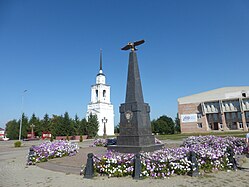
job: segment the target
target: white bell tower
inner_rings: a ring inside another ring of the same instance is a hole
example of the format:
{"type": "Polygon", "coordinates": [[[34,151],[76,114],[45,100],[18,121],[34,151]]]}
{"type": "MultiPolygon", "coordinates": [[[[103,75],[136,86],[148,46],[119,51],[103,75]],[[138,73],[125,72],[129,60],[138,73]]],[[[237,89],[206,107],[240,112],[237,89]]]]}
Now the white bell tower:
{"type": "Polygon", "coordinates": [[[102,69],[102,49],[100,52],[100,67],[99,72],[96,77],[96,84],[91,86],[91,102],[88,104],[87,109],[86,120],[90,114],[97,115],[98,120],[99,124],[99,129],[98,134],[99,136],[110,135],[114,135],[114,110],[113,106],[110,101],[110,86],[106,84],[106,79],[102,69]]]}

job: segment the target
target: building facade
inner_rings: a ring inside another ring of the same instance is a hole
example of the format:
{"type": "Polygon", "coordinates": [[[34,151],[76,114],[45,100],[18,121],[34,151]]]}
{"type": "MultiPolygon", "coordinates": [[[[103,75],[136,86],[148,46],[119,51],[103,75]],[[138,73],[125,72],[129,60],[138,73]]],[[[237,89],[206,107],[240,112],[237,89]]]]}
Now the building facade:
{"type": "Polygon", "coordinates": [[[5,130],[2,128],[0,128],[0,140],[4,140],[3,139],[5,136],[5,130]]]}
{"type": "Polygon", "coordinates": [[[91,115],[89,114],[96,115],[98,119],[99,125],[98,136],[103,136],[105,132],[107,136],[108,135],[114,135],[114,108],[110,100],[110,86],[106,84],[106,78],[103,72],[102,67],[102,53],[100,53],[100,67],[99,72],[96,77],[96,84],[91,86],[91,100],[87,107],[87,109],[86,120],[91,115]]]}
{"type": "Polygon", "coordinates": [[[183,97],[178,99],[178,112],[180,120],[181,132],[184,133],[205,132],[214,131],[228,131],[233,130],[248,131],[249,123],[249,86],[245,86],[243,87],[226,87],[213,90],[189,96],[183,97]]]}

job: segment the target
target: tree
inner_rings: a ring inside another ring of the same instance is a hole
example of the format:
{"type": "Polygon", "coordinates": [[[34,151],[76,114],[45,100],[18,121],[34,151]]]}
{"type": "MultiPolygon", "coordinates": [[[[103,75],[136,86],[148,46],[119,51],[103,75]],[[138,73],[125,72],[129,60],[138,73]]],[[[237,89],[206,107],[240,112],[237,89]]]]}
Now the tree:
{"type": "Polygon", "coordinates": [[[175,125],[172,119],[173,118],[168,117],[165,115],[164,115],[160,117],[156,120],[153,120],[152,123],[152,132],[162,134],[174,134],[174,129],[175,125]]]}
{"type": "Polygon", "coordinates": [[[90,114],[89,118],[88,116],[88,121],[86,125],[86,129],[87,135],[91,138],[95,137],[96,136],[99,129],[99,125],[97,117],[97,115],[94,115],[90,114]]]}
{"type": "Polygon", "coordinates": [[[50,119],[48,114],[45,114],[42,121],[41,122],[42,128],[42,132],[40,133],[45,132],[50,132],[51,130],[51,119],[50,119]]]}
{"type": "Polygon", "coordinates": [[[70,118],[68,112],[66,112],[64,113],[63,122],[63,128],[65,132],[64,135],[69,135],[70,131],[69,133],[70,129],[70,118]]]}
{"type": "Polygon", "coordinates": [[[15,140],[19,138],[19,126],[18,122],[14,119],[15,120],[12,120],[8,122],[7,121],[6,127],[5,131],[6,130],[7,137],[11,139],[11,140],[15,140]]]}
{"type": "Polygon", "coordinates": [[[86,131],[87,126],[87,122],[85,118],[81,120],[79,124],[79,128],[78,131],[79,135],[86,135],[87,133],[87,129],[86,131]]]}
{"type": "Polygon", "coordinates": [[[177,117],[175,119],[175,132],[177,133],[181,133],[180,122],[179,115],[177,112],[177,117]]]}
{"type": "Polygon", "coordinates": [[[42,128],[39,118],[36,117],[34,113],[33,112],[32,116],[29,121],[28,125],[28,129],[30,129],[27,131],[31,132],[31,127],[29,127],[33,124],[35,127],[33,128],[35,133],[36,136],[37,134],[40,138],[42,134],[41,135],[42,131],[41,128],[42,128]]]}
{"type": "Polygon", "coordinates": [[[50,127],[52,135],[55,136],[62,136],[66,135],[65,129],[63,127],[63,118],[62,116],[54,115],[53,115],[51,119],[51,127],[50,127]]]}
{"type": "Polygon", "coordinates": [[[77,115],[76,113],[75,118],[73,122],[73,131],[74,131],[73,135],[80,135],[79,131],[80,127],[80,121],[77,115]]]}

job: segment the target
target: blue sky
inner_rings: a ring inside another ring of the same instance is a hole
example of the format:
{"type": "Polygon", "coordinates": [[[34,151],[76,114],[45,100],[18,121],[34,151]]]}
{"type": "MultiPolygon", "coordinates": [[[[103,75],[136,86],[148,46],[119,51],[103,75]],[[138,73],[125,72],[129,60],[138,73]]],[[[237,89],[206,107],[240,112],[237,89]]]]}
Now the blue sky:
{"type": "Polygon", "coordinates": [[[99,67],[99,49],[103,48],[103,70],[106,75],[107,82],[111,87],[111,100],[115,109],[115,124],[119,123],[119,105],[124,102],[127,76],[128,52],[119,50],[128,42],[142,39],[146,41],[137,52],[145,102],[149,103],[151,107],[151,120],[165,114],[175,119],[177,111],[177,98],[225,86],[248,86],[249,52],[249,0],[243,0],[160,0],[156,1],[128,0],[124,1],[110,0],[86,0],[82,1],[46,0],[0,0],[0,119],[0,127],[4,127],[7,120],[19,119],[21,115],[21,100],[23,91],[27,89],[24,98],[23,112],[30,117],[34,113],[41,118],[47,113],[60,115],[67,111],[72,118],[76,114],[81,118],[85,117],[87,105],[90,100],[90,87],[94,83],[99,67]]]}

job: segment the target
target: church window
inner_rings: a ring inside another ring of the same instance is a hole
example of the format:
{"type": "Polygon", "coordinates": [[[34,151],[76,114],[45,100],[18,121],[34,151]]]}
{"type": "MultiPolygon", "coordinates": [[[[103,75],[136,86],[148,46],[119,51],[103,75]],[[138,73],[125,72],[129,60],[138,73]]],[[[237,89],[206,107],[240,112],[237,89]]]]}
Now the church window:
{"type": "Polygon", "coordinates": [[[98,97],[98,90],[96,90],[96,97],[98,97]]]}
{"type": "Polygon", "coordinates": [[[103,96],[105,99],[106,95],[106,90],[103,90],[103,96]]]}
{"type": "Polygon", "coordinates": [[[242,97],[246,97],[246,93],[244,92],[242,92],[242,97]]]}

